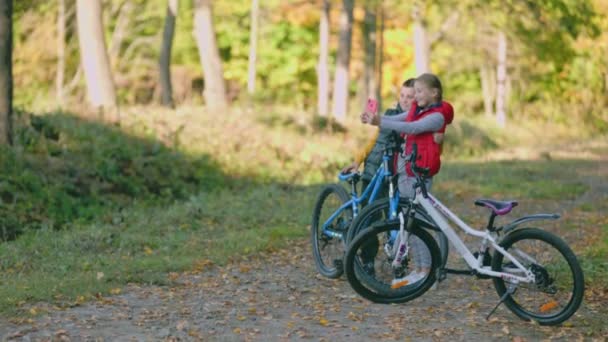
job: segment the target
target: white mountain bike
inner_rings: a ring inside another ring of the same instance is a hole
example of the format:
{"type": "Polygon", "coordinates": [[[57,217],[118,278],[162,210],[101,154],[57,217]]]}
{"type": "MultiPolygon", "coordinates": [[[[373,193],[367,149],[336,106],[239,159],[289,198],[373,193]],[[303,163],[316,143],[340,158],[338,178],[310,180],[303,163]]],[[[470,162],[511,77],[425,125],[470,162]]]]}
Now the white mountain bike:
{"type": "Polygon", "coordinates": [[[485,230],[477,230],[470,227],[426,190],[424,179],[429,170],[415,166],[417,155],[415,147],[409,159],[417,179],[415,199],[399,214],[399,218],[377,222],[359,232],[349,244],[344,260],[344,268],[348,281],[357,293],[373,302],[384,303],[401,303],[409,301],[422,295],[438,280],[443,280],[447,273],[473,275],[483,279],[492,278],[500,300],[487,318],[503,303],[521,319],[534,320],[544,325],[554,325],[563,322],[574,314],[582,302],[584,291],[584,275],[575,255],[566,243],[556,235],[537,228],[519,228],[523,223],[543,219],[558,219],[558,214],[538,214],[520,218],[500,227],[493,226],[496,216],[507,214],[517,205],[516,201],[477,200],[474,204],[491,209],[489,221],[485,230]],[[418,213],[424,213],[431,218],[466,262],[470,270],[456,270],[445,268],[435,240],[427,230],[415,223],[418,213]],[[424,276],[418,277],[412,283],[402,282],[397,287],[393,281],[396,277],[401,277],[421,265],[416,265],[412,255],[421,251],[412,250],[410,242],[415,235],[424,243],[415,243],[413,248],[426,248],[424,252],[430,254],[431,264],[424,276]],[[480,239],[478,251],[472,252],[449,225],[448,219],[470,235],[480,239]],[[363,266],[362,256],[370,243],[379,244],[381,252],[377,253],[372,268],[363,266]]]}

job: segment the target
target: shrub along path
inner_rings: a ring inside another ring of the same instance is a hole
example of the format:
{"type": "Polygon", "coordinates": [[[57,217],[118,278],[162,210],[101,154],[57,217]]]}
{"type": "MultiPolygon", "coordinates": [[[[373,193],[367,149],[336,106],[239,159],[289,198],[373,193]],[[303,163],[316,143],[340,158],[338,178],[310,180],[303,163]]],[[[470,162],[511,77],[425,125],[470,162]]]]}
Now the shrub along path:
{"type": "MultiPolygon", "coordinates": [[[[294,340],[301,339],[328,340],[451,340],[486,340],[531,341],[543,339],[604,339],[608,334],[605,322],[608,317],[608,289],[605,284],[605,245],[590,242],[606,238],[608,223],[604,214],[608,208],[608,161],[581,163],[574,172],[586,190],[573,197],[524,199],[512,217],[534,212],[560,212],[564,217],[558,222],[539,225],[559,234],[570,243],[584,265],[588,282],[585,300],[576,315],[559,327],[544,327],[522,321],[504,307],[500,307],[488,322],[484,318],[499,300],[490,281],[452,275],[434,290],[409,303],[400,305],[384,305],[372,304],[357,296],[343,279],[331,280],[320,277],[315,271],[308,240],[295,240],[289,248],[253,255],[237,257],[230,263],[222,267],[207,263],[200,263],[196,270],[182,274],[170,273],[171,285],[162,287],[133,285],[115,291],[113,296],[99,296],[96,301],[70,303],[62,308],[42,303],[29,306],[30,317],[0,319],[0,335],[3,340],[226,340],[294,340]],[[591,245],[601,247],[596,251],[587,249],[591,245]]],[[[448,203],[456,212],[478,224],[484,223],[483,209],[472,206],[473,196],[470,192],[455,193],[448,203]]]]}

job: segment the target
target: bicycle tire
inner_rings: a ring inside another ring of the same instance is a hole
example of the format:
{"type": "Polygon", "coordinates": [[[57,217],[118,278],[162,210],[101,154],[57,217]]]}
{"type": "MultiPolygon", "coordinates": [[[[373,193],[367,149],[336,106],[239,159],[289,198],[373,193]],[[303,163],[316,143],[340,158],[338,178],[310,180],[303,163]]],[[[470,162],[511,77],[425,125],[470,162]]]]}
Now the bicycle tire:
{"type": "MultiPolygon", "coordinates": [[[[549,232],[536,228],[522,228],[514,231],[504,237],[499,245],[506,250],[536,275],[535,284],[520,284],[516,287],[515,292],[507,296],[504,303],[511,311],[524,320],[533,320],[542,325],[556,325],[562,323],[573,315],[581,305],[584,295],[584,275],[576,256],[564,240],[549,232]],[[540,242],[544,243],[557,251],[555,259],[551,258],[551,250],[545,251],[537,257],[533,259],[527,254],[539,250],[540,242]],[[520,296],[521,292],[529,289],[533,290],[530,296],[520,296]],[[533,311],[534,307],[538,307],[538,312],[533,311]],[[533,245],[536,240],[537,245],[533,245]],[[560,283],[556,285],[558,279],[560,283]]],[[[508,262],[503,263],[504,255],[495,250],[492,262],[492,270],[501,272],[509,269],[508,262]]],[[[502,297],[507,291],[508,282],[502,278],[494,277],[493,282],[498,295],[502,297]]]]}
{"type": "MultiPolygon", "coordinates": [[[[343,273],[342,260],[344,252],[344,238],[340,239],[333,237],[329,237],[322,234],[322,223],[320,223],[321,217],[328,205],[332,206],[329,210],[327,218],[339,209],[340,206],[350,200],[350,197],[344,188],[337,184],[330,184],[323,188],[318,197],[314,207],[311,228],[311,242],[315,264],[318,271],[323,276],[334,279],[340,277],[343,273]],[[329,260],[324,260],[324,248],[327,247],[340,247],[335,255],[329,255],[329,260]],[[334,195],[338,200],[338,204],[328,202],[334,195]],[[338,246],[334,246],[337,242],[338,246]]],[[[336,229],[343,231],[344,236],[353,220],[352,208],[347,208],[335,219],[336,229]]]]}
{"type": "MultiPolygon", "coordinates": [[[[361,231],[367,228],[376,221],[378,221],[379,216],[381,220],[389,219],[388,215],[390,204],[390,198],[384,198],[375,201],[362,209],[358,216],[354,220],[348,232],[346,241],[348,243],[353,240],[356,235],[361,231]]],[[[441,263],[442,269],[446,265],[449,253],[449,243],[447,238],[444,233],[434,226],[425,226],[422,228],[429,228],[435,232],[435,237],[441,253],[441,263]]],[[[409,206],[409,200],[405,198],[399,198],[398,210],[409,206]]],[[[434,224],[432,219],[428,218],[429,223],[434,224]]]]}
{"type": "MultiPolygon", "coordinates": [[[[344,270],[348,281],[352,288],[361,296],[373,302],[385,304],[394,303],[403,303],[414,299],[422,295],[432,286],[436,279],[436,270],[440,261],[440,253],[434,238],[424,229],[415,228],[411,230],[410,234],[419,237],[431,254],[431,265],[426,277],[422,281],[396,289],[391,288],[388,282],[380,280],[376,271],[373,275],[362,268],[355,267],[359,262],[360,248],[371,240],[377,238],[390,231],[399,230],[399,223],[394,221],[385,223],[381,223],[366,229],[358,234],[349,245],[346,252],[344,260],[344,270]]],[[[383,254],[378,261],[374,261],[374,265],[382,263],[386,266],[390,262],[383,254]]],[[[382,265],[379,265],[378,269],[382,269],[382,265]]]]}

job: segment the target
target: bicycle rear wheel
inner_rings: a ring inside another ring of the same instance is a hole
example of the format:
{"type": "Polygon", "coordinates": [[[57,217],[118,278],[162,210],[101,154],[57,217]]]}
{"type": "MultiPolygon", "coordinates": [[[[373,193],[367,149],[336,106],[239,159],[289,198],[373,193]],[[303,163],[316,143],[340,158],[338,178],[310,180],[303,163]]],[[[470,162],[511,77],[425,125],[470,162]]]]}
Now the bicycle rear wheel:
{"type": "Polygon", "coordinates": [[[350,197],[344,188],[336,184],[332,184],[325,187],[321,192],[318,197],[314,208],[311,229],[311,243],[316,267],[319,273],[324,276],[330,278],[339,278],[343,273],[342,260],[344,253],[344,240],[353,218],[352,210],[350,207],[345,209],[330,222],[324,231],[323,225],[343,204],[350,200],[350,197]]]}
{"type": "Polygon", "coordinates": [[[348,246],[344,260],[344,267],[348,282],[357,293],[368,300],[378,303],[403,303],[416,298],[428,290],[436,280],[436,269],[440,262],[440,253],[433,237],[426,230],[415,228],[409,233],[408,245],[411,247],[413,239],[417,238],[422,242],[417,244],[417,248],[421,248],[428,252],[431,260],[425,275],[410,283],[406,282],[397,287],[393,286],[392,281],[397,277],[401,277],[411,273],[416,266],[412,251],[408,252],[398,268],[392,266],[394,255],[393,250],[398,248],[395,237],[399,229],[399,222],[390,221],[386,223],[381,223],[360,232],[348,246]],[[370,263],[369,244],[380,246],[370,263]]]}
{"type": "MultiPolygon", "coordinates": [[[[498,295],[502,297],[509,289],[515,291],[506,297],[505,304],[511,311],[524,320],[534,320],[543,325],[556,325],[566,320],[574,314],[582,302],[584,291],[584,275],[575,255],[566,243],[560,238],[548,232],[534,228],[526,228],[517,230],[505,236],[500,245],[535,275],[535,282],[527,284],[523,283],[513,284],[502,278],[492,278],[498,295]]],[[[501,252],[495,251],[492,264],[492,270],[502,272],[508,272],[523,275],[501,252]]]]}

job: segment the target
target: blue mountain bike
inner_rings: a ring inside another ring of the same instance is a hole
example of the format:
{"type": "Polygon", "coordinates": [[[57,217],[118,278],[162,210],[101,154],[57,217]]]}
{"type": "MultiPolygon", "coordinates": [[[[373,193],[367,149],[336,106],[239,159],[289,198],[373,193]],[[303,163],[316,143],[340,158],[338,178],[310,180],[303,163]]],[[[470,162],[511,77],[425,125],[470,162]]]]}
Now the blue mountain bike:
{"type": "MultiPolygon", "coordinates": [[[[360,173],[339,174],[339,180],[350,183],[351,195],[341,184],[331,184],[324,187],[318,196],[314,208],[311,229],[311,241],[316,268],[321,275],[330,278],[339,278],[343,273],[343,258],[347,244],[354,236],[350,231],[352,224],[356,221],[360,227],[366,227],[373,222],[397,218],[398,212],[409,205],[407,200],[399,197],[399,193],[396,186],[397,175],[392,171],[391,163],[395,153],[400,151],[399,139],[393,134],[383,150],[382,163],[367,186],[359,196],[357,190],[357,184],[361,178],[360,173]],[[387,198],[376,200],[382,186],[388,186],[388,194],[387,198]],[[369,204],[362,209],[360,218],[360,209],[366,200],[369,204]]],[[[438,232],[437,237],[443,259],[447,261],[448,242],[444,235],[438,232]]],[[[377,251],[377,246],[371,245],[367,247],[371,260],[377,251]]],[[[423,220],[422,223],[434,227],[434,224],[423,220]]]]}

